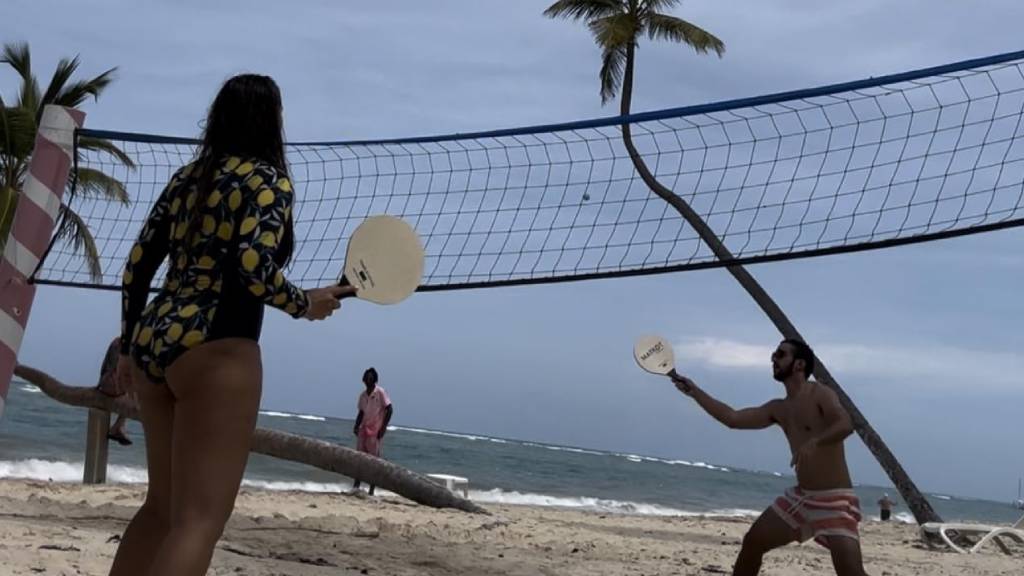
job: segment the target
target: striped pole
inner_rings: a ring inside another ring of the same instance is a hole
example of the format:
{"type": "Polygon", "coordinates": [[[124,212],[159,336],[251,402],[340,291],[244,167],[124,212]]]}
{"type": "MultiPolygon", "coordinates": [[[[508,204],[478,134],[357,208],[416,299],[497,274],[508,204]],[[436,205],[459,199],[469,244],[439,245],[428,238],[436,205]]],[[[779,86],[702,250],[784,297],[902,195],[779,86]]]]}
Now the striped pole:
{"type": "Polygon", "coordinates": [[[0,266],[0,417],[2,417],[10,385],[35,292],[35,286],[27,282],[45,252],[54,229],[63,193],[71,167],[74,144],[74,131],[83,124],[86,114],[77,110],[48,105],[45,109],[38,129],[28,173],[19,197],[11,230],[7,238],[0,266]]]}

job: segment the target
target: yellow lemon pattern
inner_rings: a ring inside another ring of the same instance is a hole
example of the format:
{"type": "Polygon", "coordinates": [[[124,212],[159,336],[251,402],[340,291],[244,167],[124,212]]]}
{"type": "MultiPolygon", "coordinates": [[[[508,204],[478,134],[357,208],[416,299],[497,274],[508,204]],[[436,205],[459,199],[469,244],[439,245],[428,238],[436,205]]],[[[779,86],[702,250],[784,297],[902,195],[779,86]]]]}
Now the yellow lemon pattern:
{"type": "Polygon", "coordinates": [[[265,303],[296,317],[304,316],[308,303],[304,292],[287,280],[281,270],[292,247],[291,223],[292,187],[287,177],[260,160],[226,157],[213,178],[213,189],[205,193],[198,188],[202,170],[188,164],[173,176],[153,206],[136,243],[131,248],[123,274],[121,353],[130,353],[137,364],[156,382],[163,382],[166,369],[184,352],[209,340],[227,336],[258,337],[265,303]],[[150,285],[163,262],[169,263],[164,285],[147,307],[150,285]]]}

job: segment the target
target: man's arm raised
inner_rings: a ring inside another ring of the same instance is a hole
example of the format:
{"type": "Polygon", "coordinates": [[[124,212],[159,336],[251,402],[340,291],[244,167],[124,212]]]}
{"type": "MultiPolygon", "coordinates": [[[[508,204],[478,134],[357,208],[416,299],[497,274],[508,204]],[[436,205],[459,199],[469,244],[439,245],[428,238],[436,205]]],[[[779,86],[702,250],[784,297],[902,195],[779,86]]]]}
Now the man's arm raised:
{"type": "Polygon", "coordinates": [[[685,377],[672,378],[678,390],[691,397],[710,415],[724,425],[732,429],[766,429],[777,422],[774,416],[774,407],[776,400],[770,401],[762,406],[737,410],[712,397],[701,389],[691,380],[685,377]]]}

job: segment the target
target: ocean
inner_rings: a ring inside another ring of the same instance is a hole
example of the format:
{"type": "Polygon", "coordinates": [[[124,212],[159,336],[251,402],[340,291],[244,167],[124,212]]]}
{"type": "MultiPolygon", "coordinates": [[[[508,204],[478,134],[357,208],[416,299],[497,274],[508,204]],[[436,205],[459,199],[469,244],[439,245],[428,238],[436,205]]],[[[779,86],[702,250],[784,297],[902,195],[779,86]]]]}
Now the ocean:
{"type": "MultiPolygon", "coordinates": [[[[794,482],[791,476],[752,471],[721,464],[661,458],[401,426],[392,426],[385,440],[385,457],[420,473],[446,473],[469,478],[471,499],[479,503],[545,506],[628,514],[677,516],[708,515],[754,517],[794,482]]],[[[18,478],[64,482],[82,481],[86,412],[53,401],[28,384],[14,382],[9,393],[7,409],[0,423],[0,478],[18,478]]],[[[244,483],[249,486],[277,490],[339,492],[351,489],[351,479],[329,472],[260,455],[250,457],[244,483]]],[[[352,420],[267,410],[260,413],[259,426],[353,446],[352,420]]],[[[932,493],[929,500],[945,520],[1012,524],[1021,514],[1011,504],[932,493]]],[[[136,442],[127,448],[111,443],[108,482],[141,483],[147,479],[141,426],[130,421],[127,433],[136,442]]],[[[878,519],[877,501],[885,491],[898,500],[894,489],[859,484],[856,489],[868,519],[878,519]]],[[[898,522],[914,521],[901,501],[893,516],[898,522]]]]}

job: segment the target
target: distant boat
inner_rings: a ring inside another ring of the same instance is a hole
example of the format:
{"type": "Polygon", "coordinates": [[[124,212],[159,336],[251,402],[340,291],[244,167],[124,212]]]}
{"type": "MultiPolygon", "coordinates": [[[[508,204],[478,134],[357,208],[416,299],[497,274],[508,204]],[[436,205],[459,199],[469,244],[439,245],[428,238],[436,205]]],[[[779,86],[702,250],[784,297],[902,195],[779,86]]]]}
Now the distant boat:
{"type": "Polygon", "coordinates": [[[1018,498],[1014,503],[1014,507],[1021,510],[1024,510],[1024,496],[1022,496],[1022,482],[1024,482],[1024,478],[1018,479],[1018,498]]]}

